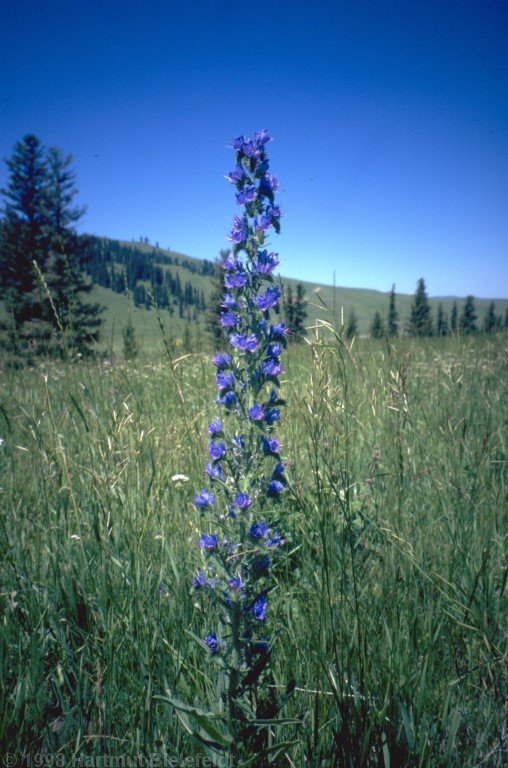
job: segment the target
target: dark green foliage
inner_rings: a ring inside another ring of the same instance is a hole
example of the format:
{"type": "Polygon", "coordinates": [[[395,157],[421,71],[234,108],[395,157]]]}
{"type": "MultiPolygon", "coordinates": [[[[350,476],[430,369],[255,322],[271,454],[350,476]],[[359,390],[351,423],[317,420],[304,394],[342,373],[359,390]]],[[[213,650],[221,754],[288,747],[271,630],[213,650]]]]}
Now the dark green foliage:
{"type": "Polygon", "coordinates": [[[438,307],[436,323],[436,336],[446,336],[448,333],[448,321],[446,315],[443,310],[441,303],[439,303],[438,307]]]}
{"type": "Polygon", "coordinates": [[[138,354],[138,348],[131,316],[129,315],[127,326],[123,329],[124,355],[124,360],[132,360],[136,358],[138,354]]]}
{"type": "Polygon", "coordinates": [[[285,320],[290,330],[290,340],[297,342],[302,342],[305,330],[305,322],[307,318],[305,291],[304,286],[298,282],[296,289],[296,296],[293,292],[291,285],[287,286],[284,304],[284,312],[285,320]]]}
{"type": "Polygon", "coordinates": [[[493,301],[489,305],[487,312],[484,318],[483,329],[485,333],[493,333],[498,330],[501,324],[500,322],[500,318],[497,317],[495,311],[495,305],[493,301]]]}
{"type": "Polygon", "coordinates": [[[383,320],[380,312],[376,311],[373,317],[372,322],[370,328],[370,333],[372,338],[379,339],[383,337],[385,332],[383,320]]]}
{"type": "Polygon", "coordinates": [[[212,339],[214,346],[219,347],[225,342],[225,335],[224,330],[219,323],[220,315],[225,311],[222,302],[224,294],[224,278],[225,272],[221,265],[230,253],[229,249],[221,249],[219,257],[214,266],[214,271],[212,277],[212,288],[206,320],[206,328],[212,339]]]}
{"type": "Polygon", "coordinates": [[[10,177],[7,188],[2,191],[4,201],[0,247],[0,270],[2,277],[0,296],[10,317],[10,323],[3,327],[1,343],[11,356],[30,359],[38,355],[89,354],[98,340],[101,308],[84,300],[84,296],[91,290],[91,284],[83,278],[82,264],[85,259],[84,242],[77,237],[74,227],[84,210],[71,205],[76,194],[74,173],[70,170],[71,156],[64,157],[58,149],[52,147],[47,153],[38,138],[29,134],[16,144],[11,159],[7,161],[10,177]]]}
{"type": "Polygon", "coordinates": [[[452,333],[457,332],[458,328],[458,312],[457,303],[458,302],[454,301],[451,312],[450,319],[450,329],[452,333]]]}
{"type": "Polygon", "coordinates": [[[387,323],[387,335],[392,338],[396,337],[398,334],[398,313],[396,309],[395,298],[395,285],[392,285],[390,296],[388,316],[387,323]]]}
{"type": "Polygon", "coordinates": [[[473,296],[469,295],[466,298],[462,313],[460,317],[459,325],[461,333],[469,334],[478,332],[476,324],[477,317],[474,300],[473,296]]]}
{"type": "Polygon", "coordinates": [[[432,336],[433,332],[431,311],[425,287],[424,279],[420,278],[418,282],[412,305],[408,329],[409,334],[415,336],[432,336]]]}
{"type": "Polygon", "coordinates": [[[353,338],[357,334],[358,330],[358,319],[355,312],[354,308],[352,308],[348,316],[348,320],[346,325],[345,334],[348,340],[353,338]]]}

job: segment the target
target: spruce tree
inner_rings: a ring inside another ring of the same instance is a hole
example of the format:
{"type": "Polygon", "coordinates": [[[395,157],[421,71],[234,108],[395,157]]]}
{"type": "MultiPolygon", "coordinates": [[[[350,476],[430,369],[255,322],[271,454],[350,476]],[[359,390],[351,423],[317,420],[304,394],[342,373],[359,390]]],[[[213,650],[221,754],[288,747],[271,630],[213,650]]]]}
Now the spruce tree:
{"type": "Polygon", "coordinates": [[[420,278],[417,284],[417,288],[414,296],[409,323],[408,331],[411,335],[418,336],[432,336],[433,332],[431,310],[426,292],[424,280],[420,278]]]}
{"type": "Polygon", "coordinates": [[[64,158],[57,149],[51,149],[48,154],[37,137],[29,134],[15,145],[12,157],[7,161],[10,177],[7,188],[2,191],[4,199],[0,253],[1,295],[10,318],[9,333],[3,335],[2,341],[7,348],[26,356],[62,352],[65,347],[84,354],[90,352],[90,345],[97,340],[100,308],[96,305],[88,304],[81,297],[91,288],[83,277],[81,260],[84,240],[77,237],[74,226],[82,214],[82,209],[72,207],[72,201],[76,193],[73,174],[69,169],[71,158],[64,158]],[[12,349],[12,338],[16,339],[17,350],[12,349]]]}
{"type": "Polygon", "coordinates": [[[13,351],[11,342],[15,339],[20,350],[29,339],[34,347],[45,343],[51,332],[51,327],[45,322],[41,290],[34,267],[35,262],[40,271],[44,271],[47,251],[46,203],[47,166],[43,147],[38,138],[32,135],[27,135],[15,145],[11,158],[6,161],[10,176],[7,187],[1,190],[4,200],[2,211],[2,235],[0,243],[0,295],[10,319],[7,333],[2,335],[2,345],[13,351]]]}
{"type": "Polygon", "coordinates": [[[73,200],[77,192],[75,185],[75,174],[70,168],[72,156],[63,156],[59,148],[51,147],[48,153],[47,161],[48,175],[46,189],[46,223],[48,248],[45,269],[45,277],[52,303],[54,325],[58,327],[60,352],[66,349],[84,355],[90,354],[99,337],[100,315],[102,308],[98,304],[87,302],[83,298],[92,290],[92,284],[86,280],[82,268],[82,264],[86,257],[87,238],[79,238],[75,229],[75,225],[83,215],[85,208],[73,206],[73,200]]]}
{"type": "Polygon", "coordinates": [[[305,322],[307,318],[306,302],[305,295],[305,290],[302,284],[298,282],[296,290],[296,294],[294,302],[293,323],[291,330],[292,332],[292,337],[295,342],[301,342],[304,336],[305,330],[305,322]]]}
{"type": "Polygon", "coordinates": [[[212,289],[209,301],[209,306],[206,317],[206,328],[212,339],[214,347],[218,347],[224,342],[226,337],[224,329],[220,323],[220,316],[227,310],[223,305],[225,271],[221,266],[228,257],[230,253],[230,249],[221,249],[219,256],[214,265],[214,270],[212,278],[212,289]]]}
{"type": "Polygon", "coordinates": [[[345,331],[346,338],[349,340],[353,338],[357,334],[358,328],[358,319],[355,312],[354,308],[352,308],[349,313],[345,331]]]}
{"type": "Polygon", "coordinates": [[[454,301],[451,312],[450,319],[450,328],[452,333],[457,332],[458,328],[458,312],[457,303],[458,302],[454,301]]]}
{"type": "Polygon", "coordinates": [[[477,317],[473,295],[466,296],[466,298],[459,324],[461,333],[470,334],[476,333],[477,329],[476,322],[477,317]]]}
{"type": "Polygon", "coordinates": [[[382,317],[379,311],[376,311],[374,315],[372,320],[370,329],[371,337],[375,339],[381,339],[384,335],[384,326],[382,317]]]}
{"type": "Polygon", "coordinates": [[[500,323],[499,322],[495,312],[495,304],[492,300],[489,305],[487,312],[484,318],[483,327],[484,332],[488,334],[494,333],[498,328],[500,323]]]}
{"type": "Polygon", "coordinates": [[[387,335],[392,338],[398,336],[398,314],[396,309],[395,298],[395,283],[391,288],[390,296],[388,316],[387,323],[387,335]]]}
{"type": "Polygon", "coordinates": [[[443,310],[441,302],[438,306],[436,325],[436,336],[446,336],[448,333],[448,323],[446,315],[443,310]]]}

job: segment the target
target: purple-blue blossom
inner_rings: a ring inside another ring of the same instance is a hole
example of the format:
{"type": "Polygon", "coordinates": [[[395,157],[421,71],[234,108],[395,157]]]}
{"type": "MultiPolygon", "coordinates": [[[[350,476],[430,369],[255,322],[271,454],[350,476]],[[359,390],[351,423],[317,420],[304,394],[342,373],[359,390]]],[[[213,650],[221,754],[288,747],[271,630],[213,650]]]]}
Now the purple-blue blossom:
{"type": "Polygon", "coordinates": [[[210,552],[216,550],[218,546],[218,538],[217,534],[201,534],[199,541],[199,546],[204,550],[210,552]]]}
{"type": "Polygon", "coordinates": [[[248,411],[248,415],[250,420],[256,422],[262,421],[265,417],[265,412],[263,404],[256,404],[250,407],[248,411]]]}
{"type": "Polygon", "coordinates": [[[212,440],[209,445],[209,451],[210,457],[213,461],[217,461],[222,459],[226,454],[227,450],[225,444],[221,442],[218,443],[212,440]]]}
{"type": "Polygon", "coordinates": [[[223,370],[232,366],[232,359],[230,355],[226,353],[216,353],[212,359],[212,363],[219,369],[217,370],[223,370]]]}
{"type": "Polygon", "coordinates": [[[264,294],[254,297],[253,302],[260,310],[265,311],[275,307],[281,295],[280,287],[276,286],[266,290],[264,294]]]}
{"type": "Polygon", "coordinates": [[[247,351],[251,353],[256,352],[259,346],[259,342],[256,336],[252,333],[250,334],[232,334],[229,338],[230,342],[232,346],[240,351],[247,351]]]}
{"type": "Polygon", "coordinates": [[[199,509],[205,509],[215,504],[215,494],[203,488],[200,492],[195,494],[194,501],[195,506],[199,509]]]}
{"type": "Polygon", "coordinates": [[[263,621],[265,620],[268,606],[268,602],[265,595],[260,595],[255,601],[252,607],[252,612],[254,616],[258,620],[263,621]]]}
{"type": "Polygon", "coordinates": [[[254,273],[261,276],[267,276],[272,274],[274,270],[279,264],[279,257],[277,253],[270,253],[266,250],[258,252],[257,257],[252,266],[254,273]]]}
{"type": "Polygon", "coordinates": [[[241,510],[245,510],[251,506],[252,501],[248,494],[244,492],[241,492],[235,495],[234,504],[237,508],[241,510]]]}

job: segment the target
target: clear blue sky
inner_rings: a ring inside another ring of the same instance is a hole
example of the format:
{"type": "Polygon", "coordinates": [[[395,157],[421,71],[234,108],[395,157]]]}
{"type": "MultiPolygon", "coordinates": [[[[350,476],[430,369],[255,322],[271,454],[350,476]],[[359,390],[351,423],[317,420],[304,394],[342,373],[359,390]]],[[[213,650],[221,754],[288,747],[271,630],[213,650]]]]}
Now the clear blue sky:
{"type": "MultiPolygon", "coordinates": [[[[0,157],[8,158],[16,141],[29,132],[73,155],[81,202],[89,207],[79,229],[95,234],[128,239],[144,236],[189,255],[212,260],[224,246],[235,207],[233,189],[222,177],[235,165],[228,144],[233,136],[266,127],[276,139],[269,146],[271,168],[281,181],[282,233],[273,244],[281,255],[283,275],[325,283],[365,288],[412,293],[420,276],[424,276],[429,294],[508,298],[508,3],[504,0],[398,0],[235,2],[231,0],[61,0],[19,0],[5,4],[0,18],[0,157]]],[[[0,187],[6,183],[8,169],[0,164],[0,187]]]]}

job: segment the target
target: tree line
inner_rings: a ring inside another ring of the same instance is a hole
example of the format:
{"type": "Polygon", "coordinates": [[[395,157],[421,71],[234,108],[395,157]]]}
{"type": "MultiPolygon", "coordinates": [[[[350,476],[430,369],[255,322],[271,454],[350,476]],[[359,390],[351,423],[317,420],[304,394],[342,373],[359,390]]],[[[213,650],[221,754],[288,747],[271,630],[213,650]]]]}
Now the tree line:
{"type": "MultiPolygon", "coordinates": [[[[458,333],[467,335],[481,332],[492,334],[504,329],[508,331],[508,307],[505,313],[504,318],[496,313],[495,302],[490,302],[482,324],[478,325],[478,316],[473,295],[467,296],[460,311],[456,300],[453,304],[449,317],[439,302],[435,319],[426,291],[424,279],[420,277],[413,299],[409,317],[405,325],[400,326],[396,302],[395,285],[390,292],[389,303],[386,319],[377,309],[372,318],[369,331],[372,338],[397,337],[401,332],[416,337],[445,336],[458,333]]],[[[354,308],[350,310],[345,329],[345,336],[350,339],[358,332],[358,319],[354,308]]]]}

